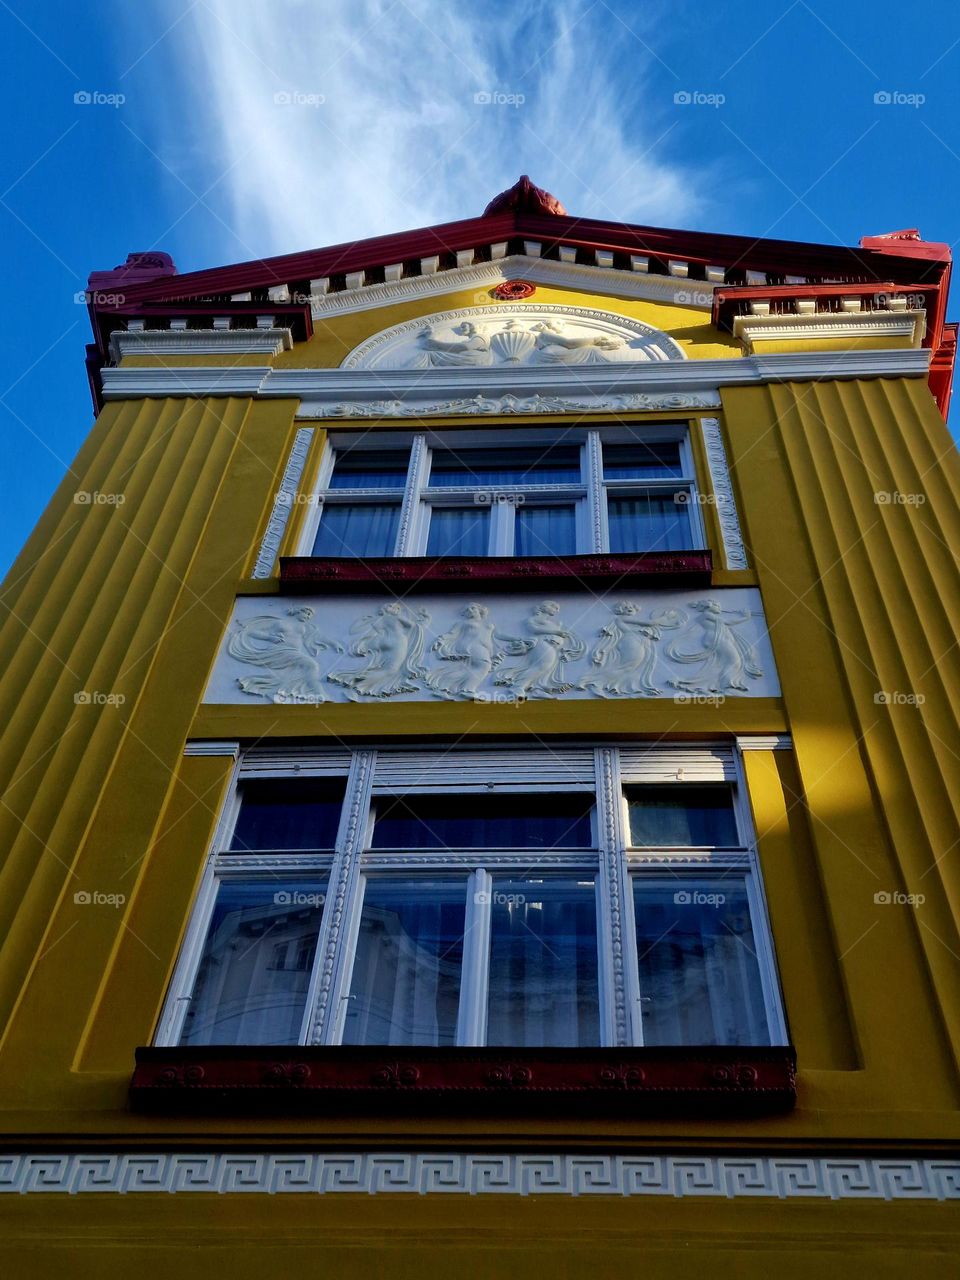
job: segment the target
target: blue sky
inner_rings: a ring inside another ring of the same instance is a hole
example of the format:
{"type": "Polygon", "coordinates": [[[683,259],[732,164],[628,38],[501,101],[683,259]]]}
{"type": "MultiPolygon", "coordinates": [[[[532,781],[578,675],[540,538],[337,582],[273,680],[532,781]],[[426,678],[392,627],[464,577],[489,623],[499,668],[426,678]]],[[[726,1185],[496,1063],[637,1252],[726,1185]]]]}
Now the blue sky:
{"type": "Polygon", "coordinates": [[[573,213],[660,225],[853,245],[863,235],[918,225],[926,238],[954,243],[960,236],[960,144],[955,91],[960,71],[960,9],[953,0],[929,0],[921,9],[877,0],[747,0],[709,4],[699,0],[516,0],[465,6],[443,0],[100,0],[93,6],[58,0],[0,0],[0,41],[8,134],[0,163],[0,214],[8,299],[3,315],[0,462],[8,479],[0,535],[0,573],[12,561],[90,428],[92,412],[83,363],[89,329],[85,308],[74,300],[91,270],[114,267],[132,250],[164,249],[183,271],[470,216],[523,171],[555,193],[573,213]]]}

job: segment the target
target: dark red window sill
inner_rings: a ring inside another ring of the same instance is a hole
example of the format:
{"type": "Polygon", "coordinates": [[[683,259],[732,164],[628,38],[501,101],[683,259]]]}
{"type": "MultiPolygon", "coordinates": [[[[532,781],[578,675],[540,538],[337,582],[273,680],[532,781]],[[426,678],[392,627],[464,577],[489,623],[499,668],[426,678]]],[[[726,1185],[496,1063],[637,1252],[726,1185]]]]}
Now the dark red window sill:
{"type": "Polygon", "coordinates": [[[709,549],[624,555],[603,554],[562,557],[357,558],[284,557],[280,561],[280,583],[291,591],[313,591],[327,587],[345,590],[400,585],[406,590],[421,588],[427,590],[459,589],[470,584],[507,590],[518,589],[575,587],[583,583],[592,586],[706,586],[711,582],[712,556],[709,549]]]}
{"type": "Polygon", "coordinates": [[[606,1049],[531,1049],[383,1047],[202,1047],[138,1048],[130,1098],[134,1109],[165,1113],[298,1113],[418,1115],[442,1113],[474,1116],[583,1114],[627,1116],[700,1115],[719,1117],[762,1116],[792,1110],[796,1101],[795,1052],[792,1047],[685,1047],[606,1049]]]}

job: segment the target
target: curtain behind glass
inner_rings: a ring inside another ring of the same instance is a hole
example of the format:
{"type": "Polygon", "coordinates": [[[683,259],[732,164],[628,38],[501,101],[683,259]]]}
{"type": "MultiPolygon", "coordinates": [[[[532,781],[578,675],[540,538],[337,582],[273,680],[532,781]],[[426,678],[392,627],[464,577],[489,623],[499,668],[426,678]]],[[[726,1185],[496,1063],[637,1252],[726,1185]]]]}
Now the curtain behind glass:
{"type": "Polygon", "coordinates": [[[650,785],[627,787],[626,792],[628,804],[630,839],[632,846],[667,847],[686,845],[736,847],[739,842],[731,788],[725,785],[701,786],[679,783],[664,787],[650,785]]]}
{"type": "Polygon", "coordinates": [[[319,929],[326,882],[224,882],[220,886],[192,998],[181,1035],[181,1043],[210,1045],[247,1044],[297,1045],[299,1039],[319,929]]]}
{"type": "Polygon", "coordinates": [[[464,931],[466,880],[434,881],[390,878],[370,878],[366,883],[343,1040],[344,1044],[453,1045],[456,1041],[464,931]]]}
{"type": "Polygon", "coordinates": [[[600,1043],[596,903],[594,880],[557,877],[542,882],[496,877],[493,882],[487,1044],[503,1046],[594,1046],[600,1043]]]}
{"type": "Polygon", "coordinates": [[[634,878],[634,899],[639,962],[643,1040],[645,1045],[768,1045],[770,1041],[747,896],[742,876],[678,877],[668,882],[652,883],[639,876],[634,878]]]}
{"type": "Polygon", "coordinates": [[[431,556],[487,556],[489,548],[489,508],[481,506],[457,507],[446,508],[433,506],[431,510],[426,555],[431,556]]]}
{"type": "Polygon", "coordinates": [[[400,504],[336,504],[327,502],[324,507],[312,552],[313,556],[340,557],[360,557],[393,556],[400,516],[400,504]]]}
{"type": "Polygon", "coordinates": [[[408,468],[408,455],[403,453],[357,451],[337,453],[333,472],[329,484],[331,489],[370,488],[401,488],[405,486],[408,468]]]}
{"type": "Polygon", "coordinates": [[[646,478],[679,478],[683,475],[680,454],[679,442],[664,442],[649,444],[636,442],[626,445],[603,445],[603,466],[605,479],[646,478]]]}
{"type": "MultiPolygon", "coordinates": [[[[646,494],[628,498],[610,498],[608,502],[608,519],[611,553],[621,553],[691,549],[693,542],[686,502],[676,502],[673,493],[663,494],[646,494]]],[[[686,499],[686,491],[680,491],[686,499]]]]}
{"type": "Polygon", "coordinates": [[[527,505],[517,507],[515,529],[515,555],[520,556],[576,555],[575,508],[571,505],[533,506],[527,505]]]}
{"type": "Polygon", "coordinates": [[[548,483],[581,483],[579,447],[565,447],[545,448],[482,450],[467,449],[454,451],[434,450],[429,481],[430,487],[464,486],[468,487],[526,485],[548,483]]]}

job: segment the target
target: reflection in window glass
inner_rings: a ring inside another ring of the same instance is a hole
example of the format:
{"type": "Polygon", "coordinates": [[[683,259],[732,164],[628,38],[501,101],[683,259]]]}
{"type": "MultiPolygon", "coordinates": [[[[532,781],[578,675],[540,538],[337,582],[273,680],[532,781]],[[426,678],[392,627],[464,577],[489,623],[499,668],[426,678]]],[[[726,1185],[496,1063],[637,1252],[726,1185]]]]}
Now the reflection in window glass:
{"type": "Polygon", "coordinates": [[[344,451],[337,454],[329,487],[333,489],[368,488],[404,488],[408,469],[408,454],[400,452],[373,452],[354,450],[349,452],[344,451]]]}
{"type": "Polygon", "coordinates": [[[370,878],[366,883],[343,1040],[345,1044],[455,1045],[459,1004],[467,879],[437,880],[370,878]]]}
{"type": "Polygon", "coordinates": [[[394,552],[400,516],[400,505],[375,503],[336,504],[327,502],[324,506],[312,552],[315,557],[364,557],[391,556],[394,552]]]}
{"type": "Polygon", "coordinates": [[[462,486],[470,487],[508,485],[521,486],[548,483],[581,483],[579,446],[545,447],[524,448],[433,450],[429,482],[431,487],[462,486]]]}
{"type": "Polygon", "coordinates": [[[647,444],[638,441],[624,445],[603,445],[603,466],[605,479],[644,479],[679,478],[683,475],[679,442],[667,442],[647,444]]]}
{"type": "Polygon", "coordinates": [[[544,793],[529,795],[467,794],[454,796],[434,795],[410,795],[385,798],[378,803],[372,846],[379,849],[433,848],[466,849],[473,848],[531,849],[544,848],[589,848],[592,844],[590,815],[594,796],[583,794],[544,793]]]}
{"type": "Polygon", "coordinates": [[[724,785],[710,785],[673,784],[665,786],[646,785],[626,788],[631,843],[636,846],[738,846],[738,839],[731,787],[724,785]]]}
{"type": "Polygon", "coordinates": [[[592,1046],[600,1043],[595,881],[591,879],[553,878],[542,880],[496,877],[491,898],[491,939],[487,1044],[505,1046],[592,1046]]]}
{"type": "Polygon", "coordinates": [[[331,850],[335,844],[344,790],[343,780],[311,779],[296,780],[279,779],[245,782],[241,789],[241,805],[230,846],[231,851],[300,849],[331,850]]]}
{"type": "Polygon", "coordinates": [[[639,963],[643,1040],[645,1045],[765,1045],[770,1043],[757,956],[744,877],[730,874],[710,877],[677,876],[660,884],[634,877],[634,900],[639,963]]]}
{"type": "Polygon", "coordinates": [[[183,1025],[180,1043],[201,1045],[258,1044],[292,1045],[298,1043],[321,919],[326,881],[288,882],[273,877],[269,882],[221,883],[205,944],[195,987],[183,1025]]]}

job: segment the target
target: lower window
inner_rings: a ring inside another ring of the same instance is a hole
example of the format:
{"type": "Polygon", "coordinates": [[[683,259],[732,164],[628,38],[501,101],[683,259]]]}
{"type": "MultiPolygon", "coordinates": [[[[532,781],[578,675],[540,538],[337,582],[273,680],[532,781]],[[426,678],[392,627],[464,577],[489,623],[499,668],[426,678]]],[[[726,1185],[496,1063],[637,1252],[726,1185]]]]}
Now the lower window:
{"type": "Polygon", "coordinates": [[[470,752],[480,784],[464,765],[459,785],[441,786],[420,763],[400,790],[395,760],[388,783],[367,792],[348,777],[298,778],[296,765],[283,777],[242,779],[225,816],[158,1035],[158,1043],[196,1045],[328,1044],[434,1046],[594,1047],[619,1043],[658,1046],[775,1045],[786,1039],[756,859],[741,783],[624,782],[621,768],[593,768],[571,784],[498,783],[498,752],[470,752]],[[339,885],[336,908],[328,904],[328,884],[339,885]],[[366,822],[345,820],[359,809],[366,822]]]}

